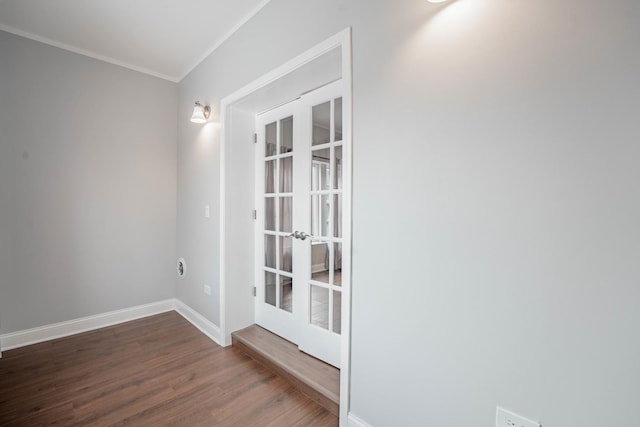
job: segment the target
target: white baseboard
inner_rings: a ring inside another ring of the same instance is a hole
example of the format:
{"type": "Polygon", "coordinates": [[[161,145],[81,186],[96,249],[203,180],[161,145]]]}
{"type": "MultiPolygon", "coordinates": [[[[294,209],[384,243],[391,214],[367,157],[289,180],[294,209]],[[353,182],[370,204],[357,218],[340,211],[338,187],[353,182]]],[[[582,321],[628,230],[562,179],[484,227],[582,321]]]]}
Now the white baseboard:
{"type": "Polygon", "coordinates": [[[175,311],[177,312],[202,332],[219,345],[221,345],[221,332],[219,327],[211,322],[203,316],[181,301],[176,299],[175,302],[175,311]]]}
{"type": "Polygon", "coordinates": [[[0,351],[4,351],[89,331],[161,313],[174,310],[175,304],[175,299],[170,299],[163,301],[157,302],[95,315],[62,322],[11,333],[0,335],[0,351]]]}
{"type": "Polygon", "coordinates": [[[348,418],[348,427],[372,427],[372,426],[357,416],[352,413],[349,413],[348,418]]]}
{"type": "Polygon", "coordinates": [[[162,301],[81,318],[20,331],[0,335],[0,358],[3,351],[9,350],[93,330],[174,310],[219,345],[221,335],[219,327],[176,298],[162,301]]]}

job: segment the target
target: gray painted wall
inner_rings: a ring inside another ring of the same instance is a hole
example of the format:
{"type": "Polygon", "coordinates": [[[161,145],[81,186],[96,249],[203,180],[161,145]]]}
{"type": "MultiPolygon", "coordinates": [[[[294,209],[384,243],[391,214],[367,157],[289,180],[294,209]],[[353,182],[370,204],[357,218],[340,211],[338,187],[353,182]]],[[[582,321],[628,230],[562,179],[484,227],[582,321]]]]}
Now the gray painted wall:
{"type": "Polygon", "coordinates": [[[380,1],[356,0],[274,0],[180,83],[178,174],[178,253],[187,257],[193,274],[177,287],[178,296],[217,323],[218,230],[215,217],[207,222],[201,218],[202,204],[218,202],[219,128],[194,127],[187,121],[193,100],[209,101],[217,111],[220,99],[347,26],[353,26],[354,131],[352,412],[375,426],[492,426],[497,403],[543,422],[546,427],[626,425],[640,400],[640,338],[640,262],[640,191],[638,100],[640,96],[640,3],[634,0],[572,0],[562,1],[464,0],[436,6],[421,0],[380,1]],[[202,282],[212,284],[215,296],[203,299],[202,282]]]}
{"type": "Polygon", "coordinates": [[[0,31],[0,234],[1,334],[171,298],[175,284],[176,198],[177,84],[168,82],[5,33],[0,31]]]}

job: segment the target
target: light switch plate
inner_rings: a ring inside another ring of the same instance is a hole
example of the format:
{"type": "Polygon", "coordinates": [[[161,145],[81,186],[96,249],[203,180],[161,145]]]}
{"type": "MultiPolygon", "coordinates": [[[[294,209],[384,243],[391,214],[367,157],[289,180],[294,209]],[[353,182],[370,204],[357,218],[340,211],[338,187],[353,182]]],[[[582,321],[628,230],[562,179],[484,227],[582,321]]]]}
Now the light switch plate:
{"type": "Polygon", "coordinates": [[[207,295],[211,295],[211,287],[205,284],[204,287],[204,293],[207,295]]]}
{"type": "Polygon", "coordinates": [[[523,417],[514,413],[503,408],[498,406],[496,409],[496,427],[541,427],[540,423],[523,417]]]}

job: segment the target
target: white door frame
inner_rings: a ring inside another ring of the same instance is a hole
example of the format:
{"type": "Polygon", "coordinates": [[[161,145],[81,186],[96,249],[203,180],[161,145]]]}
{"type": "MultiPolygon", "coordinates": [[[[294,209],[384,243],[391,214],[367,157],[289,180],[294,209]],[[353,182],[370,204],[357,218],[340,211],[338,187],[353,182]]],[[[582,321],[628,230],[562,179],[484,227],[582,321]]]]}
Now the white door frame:
{"type": "MultiPolygon", "coordinates": [[[[343,131],[344,146],[343,151],[344,162],[343,179],[344,190],[343,195],[343,212],[345,220],[343,224],[343,236],[352,236],[352,140],[352,74],[351,29],[347,28],[228,96],[221,100],[220,113],[221,117],[220,164],[220,231],[220,270],[219,274],[220,288],[220,322],[221,344],[225,346],[231,345],[230,332],[227,321],[232,309],[233,301],[227,300],[226,261],[226,236],[227,232],[225,214],[227,172],[225,154],[227,143],[232,143],[231,128],[234,104],[334,49],[340,48],[343,86],[343,112],[344,116],[343,131]]],[[[343,310],[341,344],[340,397],[340,426],[346,426],[349,408],[350,383],[351,301],[351,281],[347,280],[343,290],[343,310]]],[[[351,279],[351,237],[343,242],[343,247],[349,256],[343,258],[343,274],[351,279]]],[[[253,159],[246,159],[253,165],[253,159]]],[[[247,292],[247,298],[251,297],[247,292]]]]}

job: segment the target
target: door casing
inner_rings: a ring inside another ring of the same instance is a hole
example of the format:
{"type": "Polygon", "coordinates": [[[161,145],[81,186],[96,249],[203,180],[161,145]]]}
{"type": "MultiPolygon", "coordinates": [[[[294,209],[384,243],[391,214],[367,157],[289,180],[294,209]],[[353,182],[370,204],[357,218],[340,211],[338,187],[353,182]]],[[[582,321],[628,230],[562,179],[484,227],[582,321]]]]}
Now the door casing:
{"type": "MultiPolygon", "coordinates": [[[[253,122],[247,119],[259,111],[248,111],[246,100],[285,83],[291,77],[304,68],[322,60],[336,50],[340,53],[340,76],[343,81],[343,108],[344,112],[343,133],[343,182],[345,189],[343,196],[343,236],[350,236],[344,239],[343,248],[345,253],[351,254],[352,228],[351,220],[352,216],[352,76],[351,29],[347,28],[222,99],[220,106],[220,127],[219,227],[220,244],[219,249],[220,268],[219,273],[220,295],[220,342],[224,347],[231,344],[231,332],[253,323],[251,308],[253,304],[253,283],[236,283],[237,270],[242,270],[242,266],[238,266],[234,257],[238,251],[253,254],[251,238],[251,248],[243,247],[244,242],[233,240],[240,234],[245,235],[249,226],[249,233],[253,234],[253,222],[232,220],[238,218],[252,219],[251,212],[243,211],[242,204],[232,202],[228,189],[237,171],[233,166],[244,164],[254,165],[253,150],[237,149],[234,145],[252,143],[253,122]],[[249,129],[238,124],[242,122],[251,122],[249,129]],[[243,159],[243,153],[252,153],[243,159]]],[[[340,407],[340,425],[346,426],[349,411],[351,319],[351,281],[343,290],[343,316],[341,342],[340,407]]],[[[342,259],[343,275],[351,276],[351,255],[342,259]]],[[[252,183],[246,191],[252,201],[255,190],[252,183]]],[[[247,262],[253,272],[254,260],[252,256],[247,262]]],[[[253,174],[246,181],[253,182],[253,174]]],[[[306,88],[311,90],[320,85],[306,88]]]]}

